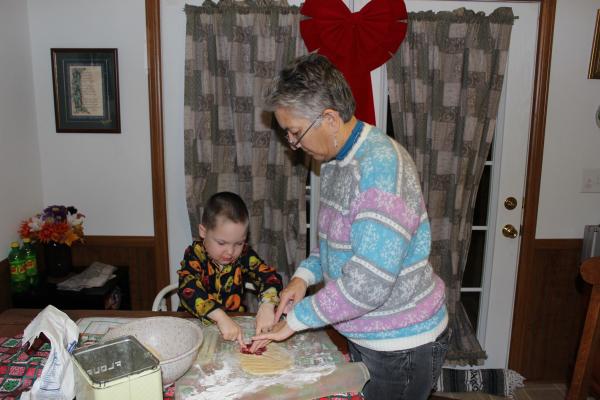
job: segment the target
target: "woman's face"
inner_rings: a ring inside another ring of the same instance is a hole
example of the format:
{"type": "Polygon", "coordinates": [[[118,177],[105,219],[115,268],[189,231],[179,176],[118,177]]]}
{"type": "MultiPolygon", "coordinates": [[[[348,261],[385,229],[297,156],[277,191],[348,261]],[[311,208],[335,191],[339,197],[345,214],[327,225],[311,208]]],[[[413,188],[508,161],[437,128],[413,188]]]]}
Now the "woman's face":
{"type": "Polygon", "coordinates": [[[212,229],[207,229],[202,223],[199,228],[200,237],[204,239],[204,247],[209,257],[220,264],[224,265],[229,264],[236,260],[240,256],[246,242],[248,227],[248,223],[234,222],[225,218],[217,217],[217,225],[212,229]]]}
{"type": "Polygon", "coordinates": [[[328,120],[328,116],[324,113],[313,120],[298,116],[290,108],[276,108],[274,113],[280,127],[285,130],[288,142],[293,149],[301,149],[318,161],[326,161],[334,157],[337,151],[334,146],[334,138],[335,130],[332,130],[328,120]]]}

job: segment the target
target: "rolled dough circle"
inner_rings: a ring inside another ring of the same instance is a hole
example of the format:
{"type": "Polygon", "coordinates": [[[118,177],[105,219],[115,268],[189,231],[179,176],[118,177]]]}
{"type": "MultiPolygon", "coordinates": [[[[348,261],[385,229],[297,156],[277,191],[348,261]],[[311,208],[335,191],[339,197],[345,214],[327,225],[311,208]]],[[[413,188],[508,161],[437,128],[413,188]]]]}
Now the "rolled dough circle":
{"type": "Polygon", "coordinates": [[[239,354],[241,369],[248,373],[255,375],[267,375],[280,373],[290,368],[293,363],[293,356],[281,346],[275,343],[268,344],[268,346],[266,351],[261,355],[249,354],[239,354]]]}

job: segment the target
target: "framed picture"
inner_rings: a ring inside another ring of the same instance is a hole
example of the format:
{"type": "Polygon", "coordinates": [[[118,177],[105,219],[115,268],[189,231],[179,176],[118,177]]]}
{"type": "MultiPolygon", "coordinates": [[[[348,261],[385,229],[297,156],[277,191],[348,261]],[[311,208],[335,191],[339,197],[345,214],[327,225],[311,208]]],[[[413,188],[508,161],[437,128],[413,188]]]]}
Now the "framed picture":
{"type": "Polygon", "coordinates": [[[57,132],[98,133],[121,133],[120,122],[117,49],[78,49],[52,48],[51,52],[56,129],[57,132]]]}
{"type": "Polygon", "coordinates": [[[597,12],[595,27],[592,49],[590,64],[589,69],[588,78],[593,79],[600,79],[600,8],[597,12]]]}

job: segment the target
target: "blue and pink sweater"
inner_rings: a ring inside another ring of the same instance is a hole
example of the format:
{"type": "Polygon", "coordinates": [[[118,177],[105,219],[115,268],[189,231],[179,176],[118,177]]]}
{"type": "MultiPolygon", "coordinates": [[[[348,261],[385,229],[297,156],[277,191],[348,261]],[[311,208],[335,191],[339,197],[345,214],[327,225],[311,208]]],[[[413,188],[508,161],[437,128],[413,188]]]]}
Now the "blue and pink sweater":
{"type": "Polygon", "coordinates": [[[303,279],[310,285],[324,281],[325,286],[314,295],[305,297],[288,315],[288,326],[296,331],[330,325],[354,343],[377,351],[392,351],[413,348],[435,340],[447,326],[448,316],[445,304],[445,284],[434,272],[428,260],[431,242],[430,227],[415,165],[406,150],[375,127],[359,122],[354,141],[343,158],[324,163],[321,168],[321,196],[318,223],[319,246],[300,265],[294,276],[303,279]]]}

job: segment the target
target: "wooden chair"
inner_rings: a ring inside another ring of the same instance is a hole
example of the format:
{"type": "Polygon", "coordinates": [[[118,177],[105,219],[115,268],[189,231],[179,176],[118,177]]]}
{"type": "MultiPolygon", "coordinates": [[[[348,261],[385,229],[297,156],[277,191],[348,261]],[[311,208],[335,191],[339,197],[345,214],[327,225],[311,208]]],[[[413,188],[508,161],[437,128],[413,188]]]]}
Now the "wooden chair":
{"type": "Polygon", "coordinates": [[[581,337],[578,352],[570,386],[566,398],[568,400],[582,400],[586,399],[589,391],[591,374],[597,357],[598,339],[600,336],[599,328],[600,322],[600,257],[593,257],[584,261],[581,266],[580,272],[584,280],[588,283],[592,285],[592,292],[590,297],[583,331],[581,337]]]}

